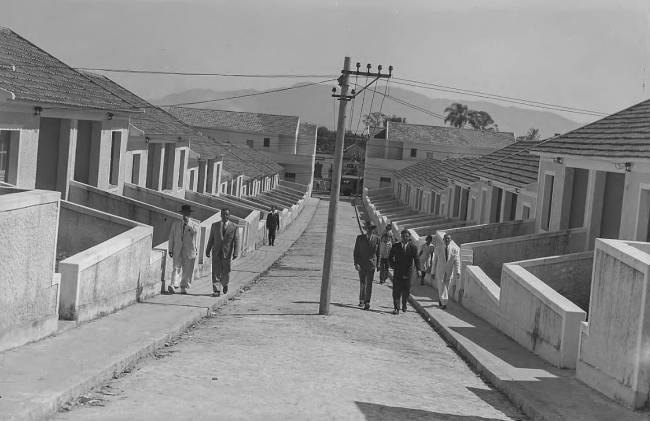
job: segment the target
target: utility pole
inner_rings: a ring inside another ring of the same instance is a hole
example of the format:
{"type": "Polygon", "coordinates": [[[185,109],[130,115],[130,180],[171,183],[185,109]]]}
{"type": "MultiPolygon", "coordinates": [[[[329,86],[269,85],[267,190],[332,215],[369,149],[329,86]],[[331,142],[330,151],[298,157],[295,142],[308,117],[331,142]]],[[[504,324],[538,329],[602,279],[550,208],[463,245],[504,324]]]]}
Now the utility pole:
{"type": "Polygon", "coordinates": [[[338,80],[341,91],[340,95],[335,94],[337,88],[333,88],[333,97],[338,98],[340,102],[338,118],[335,151],[332,174],[330,200],[328,212],[328,224],[327,228],[320,298],[319,315],[329,315],[330,298],[336,228],[336,222],[340,190],[341,172],[344,144],[346,112],[347,103],[364,90],[381,78],[390,78],[392,73],[392,66],[389,67],[389,74],[381,74],[382,67],[378,65],[378,73],[370,73],[371,65],[367,65],[367,72],[360,72],[360,63],[356,63],[356,71],[350,71],[350,57],[345,57],[342,73],[338,80]],[[370,83],[357,92],[353,89],[348,96],[349,80],[350,74],[375,77],[370,83]]]}

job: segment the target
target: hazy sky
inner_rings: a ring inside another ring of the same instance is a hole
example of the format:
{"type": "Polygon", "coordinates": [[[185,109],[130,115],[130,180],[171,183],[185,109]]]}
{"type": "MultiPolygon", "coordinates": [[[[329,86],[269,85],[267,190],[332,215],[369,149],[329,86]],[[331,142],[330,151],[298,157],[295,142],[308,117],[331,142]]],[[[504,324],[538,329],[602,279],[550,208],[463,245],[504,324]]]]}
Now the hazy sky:
{"type": "MultiPolygon", "coordinates": [[[[339,72],[345,55],[350,55],[353,62],[394,65],[396,76],[607,112],[612,112],[648,98],[650,29],[649,25],[650,1],[634,0],[468,0],[464,1],[412,0],[349,0],[343,1],[307,0],[1,0],[0,25],[8,27],[72,66],[173,70],[199,72],[335,74],[339,72]]],[[[133,76],[112,74],[113,78],[148,99],[186,89],[199,87],[220,90],[249,88],[262,89],[293,84],[295,80],[260,80],[206,77],[133,76]]],[[[424,91],[431,96],[449,98],[453,94],[424,91]]],[[[579,121],[591,119],[570,114],[562,114],[579,121]]]]}

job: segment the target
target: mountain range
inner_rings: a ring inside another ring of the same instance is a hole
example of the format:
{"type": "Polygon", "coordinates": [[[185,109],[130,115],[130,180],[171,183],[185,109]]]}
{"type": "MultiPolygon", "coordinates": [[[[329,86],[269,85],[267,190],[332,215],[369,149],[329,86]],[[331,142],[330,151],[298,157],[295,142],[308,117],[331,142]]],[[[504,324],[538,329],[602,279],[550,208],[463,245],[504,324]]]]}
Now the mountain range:
{"type": "MultiPolygon", "coordinates": [[[[155,105],[172,105],[219,99],[223,100],[183,106],[191,107],[300,116],[301,121],[313,123],[333,130],[336,125],[335,111],[338,107],[338,102],[331,95],[332,85],[294,85],[286,90],[263,95],[256,95],[261,91],[251,90],[219,91],[208,89],[192,89],[168,95],[151,101],[155,105]]],[[[389,95],[402,101],[436,114],[444,114],[444,109],[454,102],[461,102],[471,109],[488,112],[498,126],[499,131],[514,132],[516,136],[524,135],[530,127],[539,129],[542,138],[569,131],[583,125],[550,111],[503,105],[486,101],[473,101],[430,97],[417,92],[397,87],[389,87],[389,95]]],[[[429,114],[397,102],[387,97],[382,102],[383,84],[373,96],[373,90],[366,90],[366,96],[359,95],[353,104],[349,104],[347,127],[353,131],[362,130],[361,116],[366,115],[371,110],[406,118],[407,123],[434,125],[444,125],[442,120],[429,114]]]]}

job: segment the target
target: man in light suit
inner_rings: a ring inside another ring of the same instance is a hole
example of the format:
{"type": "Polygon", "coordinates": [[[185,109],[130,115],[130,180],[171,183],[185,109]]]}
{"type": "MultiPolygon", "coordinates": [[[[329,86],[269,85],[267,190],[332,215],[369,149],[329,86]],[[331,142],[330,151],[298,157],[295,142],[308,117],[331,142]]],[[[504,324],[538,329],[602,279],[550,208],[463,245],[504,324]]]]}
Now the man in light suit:
{"type": "Polygon", "coordinates": [[[167,289],[168,294],[174,294],[177,287],[178,289],[178,277],[181,277],[180,287],[181,289],[181,294],[187,294],[186,289],[190,288],[195,266],[195,261],[198,254],[199,242],[199,222],[190,218],[192,210],[190,205],[184,204],[181,208],[182,220],[178,220],[173,223],[170,230],[168,245],[168,251],[169,255],[173,260],[173,268],[171,276],[171,282],[167,289]]]}
{"type": "Polygon", "coordinates": [[[439,305],[443,310],[447,306],[449,290],[449,286],[454,277],[457,281],[460,276],[460,251],[458,247],[451,244],[451,234],[445,233],[443,240],[443,244],[435,251],[432,268],[432,274],[437,282],[437,286],[439,298],[439,305]]]}
{"type": "Polygon", "coordinates": [[[223,293],[228,294],[229,275],[231,270],[231,260],[236,259],[238,255],[238,245],[239,241],[238,237],[237,226],[229,220],[230,213],[229,209],[221,209],[221,220],[212,224],[209,239],[206,248],[206,256],[209,257],[212,253],[212,278],[213,292],[212,296],[216,297],[220,296],[220,285],[223,286],[223,293]]]}
{"type": "Polygon", "coordinates": [[[380,243],[380,239],[374,232],[376,226],[369,222],[366,222],[364,229],[367,233],[358,235],[356,239],[353,253],[354,261],[354,265],[359,274],[360,283],[359,306],[364,306],[364,310],[369,310],[372,291],[372,285],[374,278],[374,273],[379,267],[380,243]]]}

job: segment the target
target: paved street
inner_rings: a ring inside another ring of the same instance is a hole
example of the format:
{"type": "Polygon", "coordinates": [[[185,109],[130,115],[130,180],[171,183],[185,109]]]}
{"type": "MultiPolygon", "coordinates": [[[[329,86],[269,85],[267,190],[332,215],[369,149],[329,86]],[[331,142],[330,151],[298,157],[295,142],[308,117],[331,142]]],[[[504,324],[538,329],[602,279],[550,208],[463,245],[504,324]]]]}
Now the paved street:
{"type": "Polygon", "coordinates": [[[271,268],[251,289],[185,334],[174,344],[157,353],[156,357],[144,361],[130,373],[81,398],[78,405],[57,415],[56,420],[197,419],[251,420],[300,420],[331,419],[358,420],[498,420],[525,419],[503,395],[487,386],[414,311],[392,316],[391,289],[383,285],[374,284],[372,312],[357,309],[358,281],[351,260],[353,243],[358,230],[353,207],[343,201],[340,207],[331,313],[328,317],[317,315],[328,203],[323,199],[309,227],[284,257],[271,268]]]}

